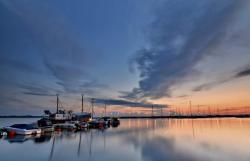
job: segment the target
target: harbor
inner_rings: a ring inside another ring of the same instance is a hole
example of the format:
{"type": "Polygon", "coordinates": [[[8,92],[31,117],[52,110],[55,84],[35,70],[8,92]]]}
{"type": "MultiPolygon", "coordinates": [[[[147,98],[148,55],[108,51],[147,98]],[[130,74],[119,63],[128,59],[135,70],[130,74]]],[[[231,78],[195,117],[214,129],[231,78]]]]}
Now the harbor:
{"type": "Polygon", "coordinates": [[[40,119],[28,124],[23,124],[18,123],[0,128],[0,136],[6,136],[11,138],[15,136],[16,135],[34,135],[34,136],[43,134],[47,133],[51,133],[55,131],[80,131],[88,129],[105,129],[111,127],[117,127],[121,124],[119,118],[115,117],[105,117],[107,116],[99,117],[94,117],[94,102],[92,98],[92,113],[84,112],[83,101],[83,94],[82,96],[81,109],[81,113],[73,113],[73,111],[67,111],[65,110],[61,107],[58,105],[60,104],[59,95],[56,95],[56,112],[52,113],[48,110],[44,110],[44,115],[40,119]]]}

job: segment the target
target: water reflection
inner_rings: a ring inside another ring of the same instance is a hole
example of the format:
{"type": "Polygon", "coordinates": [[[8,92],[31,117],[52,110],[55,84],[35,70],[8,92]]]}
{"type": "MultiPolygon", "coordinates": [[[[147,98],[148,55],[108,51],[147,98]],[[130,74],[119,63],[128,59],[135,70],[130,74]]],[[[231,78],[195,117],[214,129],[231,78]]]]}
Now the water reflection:
{"type": "Polygon", "coordinates": [[[28,161],[39,160],[43,161],[47,160],[54,161],[58,160],[63,161],[71,160],[76,161],[80,160],[107,161],[115,160],[116,161],[160,161],[164,160],[169,161],[196,161],[200,160],[209,161],[250,161],[250,155],[248,150],[250,147],[250,141],[249,137],[250,131],[250,119],[204,119],[188,120],[166,119],[138,119],[136,120],[122,120],[120,127],[99,130],[95,129],[78,132],[69,132],[67,131],[37,136],[17,136],[13,138],[2,138],[0,141],[0,157],[7,161],[16,160],[21,158],[28,161]],[[13,155],[9,155],[8,151],[13,151],[13,155]]]}

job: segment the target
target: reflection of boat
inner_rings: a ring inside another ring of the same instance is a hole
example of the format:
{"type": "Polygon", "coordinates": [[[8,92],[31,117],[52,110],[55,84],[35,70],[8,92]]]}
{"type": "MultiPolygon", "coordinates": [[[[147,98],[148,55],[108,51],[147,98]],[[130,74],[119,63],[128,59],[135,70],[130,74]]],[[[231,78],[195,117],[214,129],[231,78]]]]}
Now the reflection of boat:
{"type": "Polygon", "coordinates": [[[16,134],[25,135],[30,135],[39,134],[41,133],[41,129],[39,129],[30,124],[15,124],[11,126],[4,127],[4,131],[5,130],[8,132],[12,132],[16,134]]]}
{"type": "Polygon", "coordinates": [[[43,134],[39,137],[35,137],[34,140],[35,143],[41,143],[50,141],[51,137],[52,137],[52,133],[45,133],[47,134],[43,134]]]}
{"type": "Polygon", "coordinates": [[[9,137],[5,139],[7,140],[11,143],[22,143],[26,141],[35,139],[40,137],[40,135],[17,135],[13,137],[9,137]]]}

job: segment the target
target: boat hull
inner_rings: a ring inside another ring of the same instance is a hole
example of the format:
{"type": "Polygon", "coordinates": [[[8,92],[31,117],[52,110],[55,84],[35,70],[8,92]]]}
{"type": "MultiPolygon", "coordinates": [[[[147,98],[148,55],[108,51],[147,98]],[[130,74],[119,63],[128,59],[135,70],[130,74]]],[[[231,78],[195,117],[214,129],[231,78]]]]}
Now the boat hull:
{"type": "Polygon", "coordinates": [[[8,132],[15,132],[15,134],[22,135],[31,135],[40,134],[41,133],[41,129],[27,129],[29,130],[25,129],[23,129],[8,127],[3,128],[8,132]]]}

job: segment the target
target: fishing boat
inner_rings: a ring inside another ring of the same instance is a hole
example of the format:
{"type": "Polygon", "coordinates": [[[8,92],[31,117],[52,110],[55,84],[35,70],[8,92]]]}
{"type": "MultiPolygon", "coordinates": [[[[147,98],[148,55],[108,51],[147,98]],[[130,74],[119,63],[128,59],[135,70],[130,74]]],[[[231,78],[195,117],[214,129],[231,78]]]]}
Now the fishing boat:
{"type": "Polygon", "coordinates": [[[39,134],[41,133],[41,129],[39,129],[30,124],[15,124],[10,126],[4,127],[4,131],[5,129],[8,133],[12,133],[22,135],[32,135],[39,134]]]}
{"type": "Polygon", "coordinates": [[[53,124],[62,123],[66,123],[64,122],[68,121],[72,120],[72,115],[73,111],[69,110],[71,111],[67,111],[65,110],[61,107],[59,107],[59,96],[57,93],[57,106],[56,113],[52,113],[48,110],[46,110],[44,111],[45,115],[44,117],[49,119],[53,124]]]}

